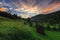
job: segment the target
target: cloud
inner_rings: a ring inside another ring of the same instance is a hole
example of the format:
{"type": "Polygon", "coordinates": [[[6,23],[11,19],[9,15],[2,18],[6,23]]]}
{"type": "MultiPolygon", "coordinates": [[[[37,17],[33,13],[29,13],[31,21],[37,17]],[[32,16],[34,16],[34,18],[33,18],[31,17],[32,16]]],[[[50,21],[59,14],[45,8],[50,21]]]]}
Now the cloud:
{"type": "Polygon", "coordinates": [[[52,1],[48,4],[59,3],[60,3],[60,0],[50,0],[52,1]]]}
{"type": "MultiPolygon", "coordinates": [[[[44,14],[44,13],[52,12],[52,11],[58,10],[60,7],[59,5],[60,5],[60,0],[9,0],[8,2],[7,0],[3,0],[0,4],[2,4],[2,7],[9,8],[10,10],[12,10],[12,11],[17,11],[17,12],[20,12],[20,14],[22,14],[22,16],[25,15],[25,17],[28,17],[28,15],[30,16],[37,15],[37,14],[44,14]],[[28,13],[26,14],[26,13],[28,13]],[[27,15],[27,14],[29,14],[27,15]],[[23,13],[24,12],[24,13],[23,13]]],[[[17,14],[17,13],[16,13],[17,14]]]]}
{"type": "Polygon", "coordinates": [[[0,2],[0,6],[1,5],[4,3],[0,2]]]}
{"type": "Polygon", "coordinates": [[[58,10],[58,9],[60,6],[60,4],[58,3],[54,4],[53,4],[49,6],[42,11],[45,13],[52,12],[58,10]]]}
{"type": "Polygon", "coordinates": [[[0,7],[0,11],[6,11],[6,8],[2,7],[0,7]]]}
{"type": "Polygon", "coordinates": [[[21,14],[19,15],[23,18],[28,18],[29,16],[25,14],[21,14]]]}
{"type": "Polygon", "coordinates": [[[22,17],[28,17],[28,15],[26,13],[27,12],[29,14],[29,18],[30,16],[37,15],[37,14],[45,14],[45,13],[49,13],[49,12],[56,11],[56,8],[58,10],[58,9],[60,6],[59,7],[60,3],[54,3],[54,4],[48,5],[52,0],[50,0],[48,1],[48,0],[39,0],[39,1],[38,0],[34,0],[32,1],[32,0],[26,0],[25,2],[24,0],[19,0],[20,1],[19,4],[16,3],[14,3],[18,7],[14,9],[15,11],[22,12],[22,17]],[[38,1],[39,3],[37,4],[37,1],[38,1]],[[23,12],[25,12],[24,14],[23,12]],[[39,5],[38,5],[39,4],[39,5]]]}
{"type": "Polygon", "coordinates": [[[0,2],[0,7],[3,7],[3,2],[0,2]]]}

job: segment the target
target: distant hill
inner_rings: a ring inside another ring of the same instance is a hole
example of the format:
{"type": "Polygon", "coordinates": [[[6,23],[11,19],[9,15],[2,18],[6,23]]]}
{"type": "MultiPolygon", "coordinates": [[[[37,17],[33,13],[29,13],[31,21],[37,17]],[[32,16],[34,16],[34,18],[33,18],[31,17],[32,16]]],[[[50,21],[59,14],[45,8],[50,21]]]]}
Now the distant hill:
{"type": "Polygon", "coordinates": [[[50,22],[55,23],[59,23],[60,21],[60,11],[57,11],[52,13],[46,14],[42,14],[32,17],[33,22],[34,21],[43,22],[48,22],[52,23],[50,22]]]}

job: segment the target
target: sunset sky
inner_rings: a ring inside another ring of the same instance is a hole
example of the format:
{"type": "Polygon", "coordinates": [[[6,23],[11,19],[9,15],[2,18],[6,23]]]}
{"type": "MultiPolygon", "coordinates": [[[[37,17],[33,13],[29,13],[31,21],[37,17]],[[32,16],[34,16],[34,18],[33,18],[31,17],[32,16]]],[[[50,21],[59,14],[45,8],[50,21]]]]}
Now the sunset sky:
{"type": "Polygon", "coordinates": [[[0,7],[3,7],[1,8],[0,9],[1,11],[8,11],[6,10],[10,9],[10,11],[13,15],[14,13],[17,14],[19,16],[23,17],[24,18],[30,17],[40,14],[45,14],[56,11],[60,10],[60,0],[0,0],[0,7]],[[3,10],[1,10],[2,8],[3,10]]]}

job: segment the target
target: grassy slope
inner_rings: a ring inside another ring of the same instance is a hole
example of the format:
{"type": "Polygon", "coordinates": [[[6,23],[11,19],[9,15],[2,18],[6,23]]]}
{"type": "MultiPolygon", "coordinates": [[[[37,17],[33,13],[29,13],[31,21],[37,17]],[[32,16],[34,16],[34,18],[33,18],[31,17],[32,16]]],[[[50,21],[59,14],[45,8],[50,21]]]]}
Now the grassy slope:
{"type": "Polygon", "coordinates": [[[39,39],[44,40],[60,40],[60,32],[59,32],[46,31],[46,34],[49,36],[43,36],[37,33],[35,28],[34,27],[30,27],[28,24],[26,25],[23,24],[24,21],[22,20],[14,20],[2,17],[0,17],[0,40],[41,40],[39,39]]]}

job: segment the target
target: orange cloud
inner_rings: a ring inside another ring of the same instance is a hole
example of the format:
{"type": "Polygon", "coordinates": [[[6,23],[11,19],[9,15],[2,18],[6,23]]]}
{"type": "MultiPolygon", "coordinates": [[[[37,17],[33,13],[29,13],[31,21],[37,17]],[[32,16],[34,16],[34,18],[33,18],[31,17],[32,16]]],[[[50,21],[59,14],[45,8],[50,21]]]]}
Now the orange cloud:
{"type": "Polygon", "coordinates": [[[60,4],[58,3],[59,4],[55,4],[51,5],[43,10],[44,13],[52,12],[53,11],[59,7],[60,7],[60,4]]]}
{"type": "Polygon", "coordinates": [[[41,8],[40,6],[40,8],[37,6],[28,5],[24,3],[22,3],[20,7],[14,10],[19,11],[21,11],[31,13],[39,13],[39,12],[41,8]]]}
{"type": "MultiPolygon", "coordinates": [[[[45,9],[41,6],[34,5],[36,2],[36,0],[35,1],[29,0],[27,0],[27,3],[26,3],[21,0],[20,1],[19,5],[21,5],[17,8],[15,10],[20,12],[21,11],[30,13],[39,14],[47,13],[55,10],[59,7],[60,7],[60,3],[55,3],[50,5],[45,8],[45,9]]],[[[15,4],[15,5],[19,6],[16,4],[15,4]]],[[[47,2],[47,4],[48,4],[48,3],[47,2]]]]}
{"type": "Polygon", "coordinates": [[[5,11],[5,8],[1,7],[0,10],[0,12],[5,11]]]}

